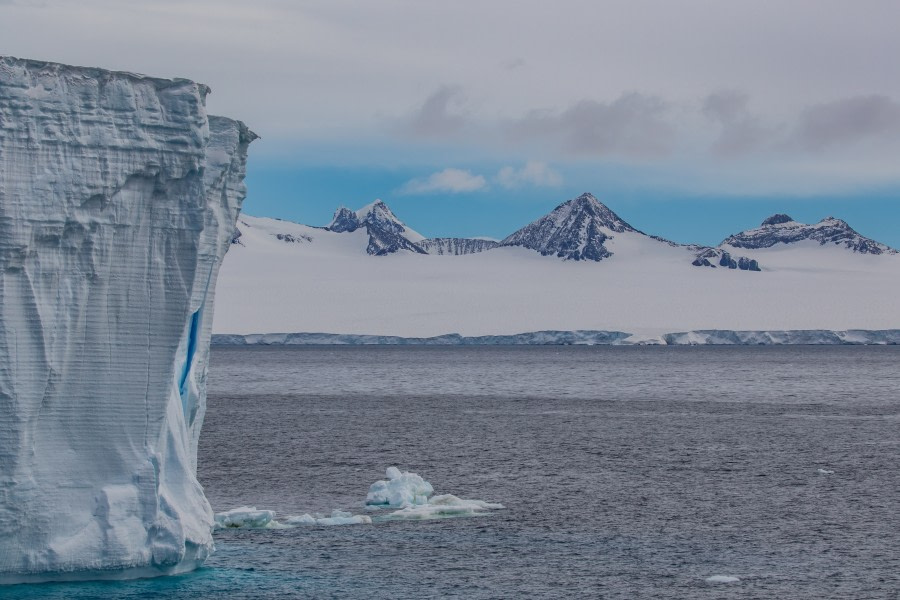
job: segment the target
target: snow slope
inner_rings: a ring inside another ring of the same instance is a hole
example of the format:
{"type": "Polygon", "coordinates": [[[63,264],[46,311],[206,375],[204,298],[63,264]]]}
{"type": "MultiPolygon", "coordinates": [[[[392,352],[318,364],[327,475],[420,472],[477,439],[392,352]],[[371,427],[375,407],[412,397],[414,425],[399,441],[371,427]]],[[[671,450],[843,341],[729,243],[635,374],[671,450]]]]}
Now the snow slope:
{"type": "Polygon", "coordinates": [[[611,255],[601,260],[565,260],[520,246],[501,247],[466,255],[424,255],[408,252],[376,257],[366,255],[367,235],[362,231],[339,233],[292,223],[243,215],[243,245],[231,249],[222,268],[214,333],[227,334],[304,332],[419,337],[456,333],[466,336],[506,335],[545,330],[570,331],[578,330],[623,331],[635,334],[634,339],[660,339],[663,334],[696,330],[896,329],[900,324],[900,314],[895,300],[900,292],[900,256],[890,253],[862,254],[845,247],[808,240],[758,249],[732,249],[735,255],[757,259],[761,272],[691,266],[699,248],[662,241],[629,228],[604,233],[603,247],[611,255]],[[290,245],[276,239],[277,233],[308,237],[308,242],[290,245]]]}

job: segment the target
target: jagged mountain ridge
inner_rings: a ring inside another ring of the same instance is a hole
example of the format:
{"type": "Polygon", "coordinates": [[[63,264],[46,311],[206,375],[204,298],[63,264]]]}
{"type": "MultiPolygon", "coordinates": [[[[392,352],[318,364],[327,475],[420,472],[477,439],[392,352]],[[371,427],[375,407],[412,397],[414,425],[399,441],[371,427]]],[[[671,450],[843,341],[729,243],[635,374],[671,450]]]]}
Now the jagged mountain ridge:
{"type": "Polygon", "coordinates": [[[369,237],[368,245],[366,250],[368,254],[378,256],[390,254],[403,250],[424,254],[428,252],[419,245],[425,238],[399,220],[383,201],[377,201],[355,212],[342,206],[337,210],[331,223],[326,229],[339,233],[352,232],[364,227],[369,237]]]}
{"type": "Polygon", "coordinates": [[[492,240],[480,238],[429,238],[419,244],[428,254],[435,255],[460,255],[473,254],[486,251],[495,248],[499,246],[499,242],[492,240]]]}
{"type": "Polygon", "coordinates": [[[808,240],[816,241],[821,245],[833,244],[844,247],[856,253],[877,255],[886,254],[897,254],[897,250],[859,234],[845,221],[832,217],[828,217],[814,224],[805,224],[796,221],[786,214],[776,214],[764,220],[758,228],[747,230],[728,237],[720,244],[719,248],[725,247],[758,250],[775,246],[779,244],[790,244],[808,240]]]}

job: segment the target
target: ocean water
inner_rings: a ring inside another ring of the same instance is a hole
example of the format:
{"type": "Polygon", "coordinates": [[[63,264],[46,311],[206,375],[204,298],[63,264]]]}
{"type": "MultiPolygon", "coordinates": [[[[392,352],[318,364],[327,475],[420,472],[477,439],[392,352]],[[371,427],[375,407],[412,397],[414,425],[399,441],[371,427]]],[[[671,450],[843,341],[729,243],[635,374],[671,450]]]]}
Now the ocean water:
{"type": "Polygon", "coordinates": [[[366,347],[216,348],[212,352],[208,411],[200,445],[199,476],[216,511],[252,504],[284,515],[340,509],[363,514],[366,490],[391,464],[423,475],[439,492],[504,504],[506,508],[481,517],[276,530],[217,530],[217,552],[202,570],[184,576],[143,581],[22,586],[0,589],[3,597],[38,598],[770,598],[897,598],[900,587],[900,347],[366,347]],[[737,577],[731,584],[706,581],[713,576],[737,577]]]}

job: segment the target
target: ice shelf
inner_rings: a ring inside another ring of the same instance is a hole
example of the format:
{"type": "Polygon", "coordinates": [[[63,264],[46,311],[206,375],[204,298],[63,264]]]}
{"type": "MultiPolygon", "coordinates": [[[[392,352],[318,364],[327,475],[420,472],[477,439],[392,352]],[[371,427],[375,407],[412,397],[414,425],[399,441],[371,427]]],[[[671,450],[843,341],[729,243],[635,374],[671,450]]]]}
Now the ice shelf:
{"type": "Polygon", "coordinates": [[[0,583],[138,577],[176,573],[197,568],[212,550],[213,513],[196,478],[196,447],[205,407],[207,365],[216,278],[245,195],[244,180],[248,145],[256,136],[238,121],[206,115],[207,86],[183,79],[163,79],[0,56],[0,583]]]}

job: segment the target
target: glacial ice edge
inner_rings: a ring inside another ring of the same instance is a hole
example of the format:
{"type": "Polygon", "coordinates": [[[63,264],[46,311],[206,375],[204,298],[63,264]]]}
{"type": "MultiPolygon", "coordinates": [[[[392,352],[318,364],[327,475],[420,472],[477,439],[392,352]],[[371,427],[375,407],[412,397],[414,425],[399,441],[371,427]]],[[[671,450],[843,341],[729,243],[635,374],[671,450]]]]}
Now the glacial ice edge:
{"type": "Polygon", "coordinates": [[[900,329],[874,330],[855,329],[847,330],[731,330],[709,329],[649,335],[639,335],[620,331],[588,330],[561,331],[545,330],[504,335],[464,336],[455,333],[429,337],[411,337],[357,334],[304,333],[213,334],[211,344],[215,346],[243,346],[252,345],[275,346],[310,345],[566,345],[836,345],[900,345],[900,329]]]}
{"type": "Polygon", "coordinates": [[[0,584],[51,581],[136,578],[185,572],[199,567],[213,549],[213,513],[196,478],[197,442],[205,411],[207,368],[216,280],[246,191],[244,183],[248,145],[257,137],[242,122],[206,115],[207,86],[183,79],[165,79],[0,56],[0,584]]]}

